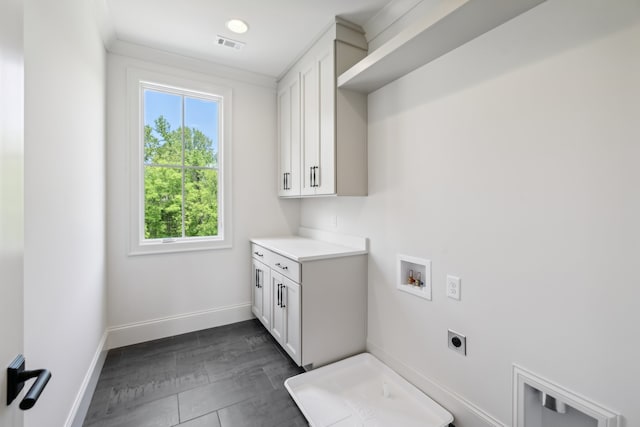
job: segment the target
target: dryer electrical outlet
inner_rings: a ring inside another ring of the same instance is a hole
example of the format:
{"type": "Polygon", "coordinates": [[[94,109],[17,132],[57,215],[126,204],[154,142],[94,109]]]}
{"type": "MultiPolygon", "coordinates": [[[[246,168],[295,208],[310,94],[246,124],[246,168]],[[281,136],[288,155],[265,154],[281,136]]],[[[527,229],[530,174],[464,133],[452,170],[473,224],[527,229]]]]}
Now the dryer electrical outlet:
{"type": "Polygon", "coordinates": [[[450,329],[448,331],[448,347],[453,350],[465,356],[466,356],[466,336],[454,331],[450,329]]]}

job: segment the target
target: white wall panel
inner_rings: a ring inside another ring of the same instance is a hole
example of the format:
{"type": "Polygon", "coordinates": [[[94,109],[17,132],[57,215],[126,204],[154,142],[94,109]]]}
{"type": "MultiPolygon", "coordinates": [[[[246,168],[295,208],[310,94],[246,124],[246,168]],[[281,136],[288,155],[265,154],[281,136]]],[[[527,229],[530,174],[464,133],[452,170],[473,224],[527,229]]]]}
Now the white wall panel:
{"type": "Polygon", "coordinates": [[[26,0],[24,16],[25,74],[25,256],[24,260],[25,298],[25,352],[28,369],[49,368],[53,376],[36,407],[25,414],[25,425],[30,427],[70,425],[92,367],[106,327],[105,152],[105,94],[106,56],[96,24],[92,2],[80,0],[48,1],[26,0]]]}

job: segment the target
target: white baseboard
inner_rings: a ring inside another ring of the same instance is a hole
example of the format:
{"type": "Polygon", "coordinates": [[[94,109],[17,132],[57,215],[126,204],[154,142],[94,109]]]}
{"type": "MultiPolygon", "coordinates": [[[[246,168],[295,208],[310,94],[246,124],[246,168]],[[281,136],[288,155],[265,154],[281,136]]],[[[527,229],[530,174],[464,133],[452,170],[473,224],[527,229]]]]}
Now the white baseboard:
{"type": "Polygon", "coordinates": [[[254,317],[251,311],[251,303],[245,303],[236,305],[189,313],[122,325],[108,328],[107,348],[110,349],[181,334],[252,319],[254,317]]]}
{"type": "Polygon", "coordinates": [[[367,350],[411,383],[420,389],[426,394],[454,415],[454,420],[453,424],[457,427],[507,427],[507,425],[501,422],[485,412],[475,405],[456,393],[426,377],[413,368],[405,364],[393,356],[392,356],[370,341],[367,341],[367,350]]]}
{"type": "Polygon", "coordinates": [[[99,343],[93,358],[74,401],[70,412],[64,425],[66,427],[82,427],[85,418],[103,366],[105,361],[107,352],[106,345],[108,333],[105,331],[99,343]]]}

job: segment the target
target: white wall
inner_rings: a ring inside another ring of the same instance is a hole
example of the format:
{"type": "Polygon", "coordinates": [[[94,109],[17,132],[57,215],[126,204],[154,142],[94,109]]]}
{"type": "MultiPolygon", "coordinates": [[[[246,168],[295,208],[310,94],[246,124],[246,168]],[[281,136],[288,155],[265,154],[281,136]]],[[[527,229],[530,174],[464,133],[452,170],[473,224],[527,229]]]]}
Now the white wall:
{"type": "Polygon", "coordinates": [[[26,0],[24,22],[25,64],[25,213],[25,352],[28,369],[49,368],[54,375],[35,408],[25,414],[26,426],[63,426],[78,404],[77,399],[100,344],[106,325],[105,188],[105,52],[96,27],[92,2],[81,0],[44,1],[26,0]]]}
{"type": "MultiPolygon", "coordinates": [[[[24,102],[23,23],[23,0],[11,0],[0,2],[0,251],[0,277],[2,293],[0,300],[0,367],[0,402],[7,402],[7,370],[3,368],[9,365],[19,353],[23,353],[23,288],[24,222],[23,207],[24,123],[23,111],[24,102]]],[[[19,427],[23,425],[23,413],[18,407],[17,401],[10,406],[0,405],[0,427],[19,427]]]]}
{"type": "Polygon", "coordinates": [[[640,148],[640,1],[575,1],[551,0],[369,96],[369,197],[303,200],[301,224],[308,227],[331,229],[331,216],[338,215],[337,231],[370,237],[368,341],[371,349],[393,361],[410,379],[450,403],[459,427],[486,425],[480,418],[468,416],[445,389],[488,413],[485,420],[511,425],[511,367],[514,362],[625,415],[627,426],[640,425],[637,391],[640,367],[637,362],[640,286],[637,256],[640,252],[640,198],[638,193],[640,148]],[[432,259],[433,299],[432,303],[395,290],[395,259],[397,252],[432,259]],[[463,358],[446,347],[447,327],[468,335],[468,356],[463,358]],[[448,273],[462,277],[462,301],[445,298],[445,277],[448,273]]]}
{"type": "Polygon", "coordinates": [[[248,239],[253,236],[288,234],[296,231],[299,224],[299,201],[278,200],[276,184],[276,109],[275,82],[256,75],[252,84],[247,73],[238,73],[245,82],[216,75],[208,64],[135,46],[121,46],[119,48],[138,57],[108,54],[108,222],[109,308],[110,346],[119,346],[250,318],[250,256],[248,239]],[[128,168],[129,139],[126,105],[126,71],[128,67],[147,69],[171,75],[228,86],[232,88],[232,182],[233,248],[229,249],[155,255],[128,256],[129,211],[128,206],[129,183],[128,168]]]}

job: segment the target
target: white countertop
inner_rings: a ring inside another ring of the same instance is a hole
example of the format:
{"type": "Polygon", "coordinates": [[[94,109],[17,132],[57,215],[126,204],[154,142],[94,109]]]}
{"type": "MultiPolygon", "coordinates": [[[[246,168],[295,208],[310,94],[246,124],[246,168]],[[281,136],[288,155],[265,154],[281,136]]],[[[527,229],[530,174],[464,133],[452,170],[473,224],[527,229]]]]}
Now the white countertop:
{"type": "Polygon", "coordinates": [[[368,252],[365,238],[364,245],[352,246],[307,237],[293,236],[280,236],[278,237],[256,238],[249,239],[251,242],[261,246],[283,256],[299,262],[367,254],[368,252]]]}

